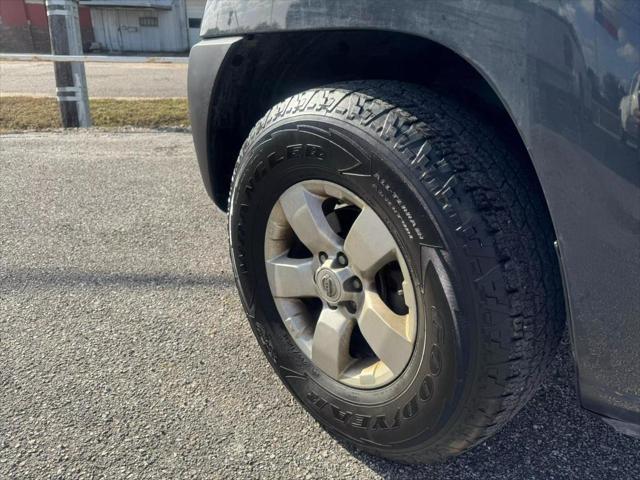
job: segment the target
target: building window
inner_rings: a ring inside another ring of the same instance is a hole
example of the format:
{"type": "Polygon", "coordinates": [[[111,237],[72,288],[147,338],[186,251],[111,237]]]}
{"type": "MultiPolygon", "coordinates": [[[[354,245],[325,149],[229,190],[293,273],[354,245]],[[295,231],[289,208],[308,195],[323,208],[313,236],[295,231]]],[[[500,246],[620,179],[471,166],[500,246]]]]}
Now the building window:
{"type": "Polygon", "coordinates": [[[139,17],[139,26],[142,27],[158,27],[158,18],[156,17],[152,17],[148,16],[150,17],[139,17]]]}
{"type": "Polygon", "coordinates": [[[201,23],[202,19],[200,18],[189,18],[188,20],[189,28],[195,28],[199,29],[201,27],[201,23]]]}

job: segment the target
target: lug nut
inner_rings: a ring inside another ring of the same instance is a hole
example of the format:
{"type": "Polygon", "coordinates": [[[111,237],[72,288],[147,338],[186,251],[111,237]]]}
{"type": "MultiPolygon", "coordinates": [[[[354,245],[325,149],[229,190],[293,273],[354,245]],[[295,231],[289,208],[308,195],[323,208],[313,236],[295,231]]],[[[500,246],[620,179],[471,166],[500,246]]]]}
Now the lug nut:
{"type": "Polygon", "coordinates": [[[347,266],[348,262],[348,260],[346,256],[342,253],[340,251],[337,256],[337,261],[339,265],[343,267],[347,266]]]}
{"type": "Polygon", "coordinates": [[[354,290],[359,291],[362,289],[362,284],[360,280],[357,277],[352,280],[352,286],[354,290]]]}
{"type": "Polygon", "coordinates": [[[345,306],[347,310],[350,314],[354,314],[356,312],[357,308],[357,307],[356,303],[352,301],[347,301],[349,302],[346,302],[345,306]]]}
{"type": "Polygon", "coordinates": [[[326,253],[324,252],[320,252],[319,254],[319,258],[320,262],[324,263],[327,259],[328,257],[326,253]]]}

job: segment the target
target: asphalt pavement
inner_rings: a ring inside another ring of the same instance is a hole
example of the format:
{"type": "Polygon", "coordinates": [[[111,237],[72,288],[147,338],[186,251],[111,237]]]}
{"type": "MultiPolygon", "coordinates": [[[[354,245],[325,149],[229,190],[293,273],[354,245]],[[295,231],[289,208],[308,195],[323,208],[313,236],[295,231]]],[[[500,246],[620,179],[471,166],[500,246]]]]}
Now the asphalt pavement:
{"type": "MultiPolygon", "coordinates": [[[[187,64],[100,63],[86,62],[85,67],[89,97],[94,98],[164,98],[187,97],[187,64]]],[[[0,95],[56,96],[55,81],[52,62],[0,61],[0,95]]]]}
{"type": "Polygon", "coordinates": [[[0,136],[0,478],[244,478],[565,479],[640,479],[640,441],[620,435],[578,407],[574,386],[575,378],[566,339],[563,343],[552,374],[530,404],[500,433],[468,453],[447,463],[428,466],[403,466],[366,455],[334,441],[285,391],[263,357],[240,308],[227,251],[225,216],[214,209],[201,184],[188,133],[111,133],[94,131],[77,133],[31,133],[0,136]]]}

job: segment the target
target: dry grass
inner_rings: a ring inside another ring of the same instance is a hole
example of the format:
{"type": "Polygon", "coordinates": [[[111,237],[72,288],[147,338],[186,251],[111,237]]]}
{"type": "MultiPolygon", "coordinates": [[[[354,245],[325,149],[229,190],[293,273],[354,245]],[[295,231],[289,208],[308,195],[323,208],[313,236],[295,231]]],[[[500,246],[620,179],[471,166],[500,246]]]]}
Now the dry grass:
{"type": "MultiPolygon", "coordinates": [[[[90,106],[93,125],[99,127],[123,127],[127,126],[152,128],[167,127],[185,127],[189,126],[187,99],[134,99],[130,100],[114,99],[90,99],[90,106]]],[[[0,97],[0,132],[20,130],[41,130],[61,127],[60,117],[56,98],[46,97],[0,97]]]]}

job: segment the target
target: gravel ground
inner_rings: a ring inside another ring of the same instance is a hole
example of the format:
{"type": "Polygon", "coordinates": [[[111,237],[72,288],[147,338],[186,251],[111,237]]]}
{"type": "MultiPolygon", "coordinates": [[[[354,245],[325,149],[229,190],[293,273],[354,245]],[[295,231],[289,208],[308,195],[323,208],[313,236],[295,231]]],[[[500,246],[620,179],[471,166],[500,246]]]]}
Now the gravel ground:
{"type": "Polygon", "coordinates": [[[640,478],[640,441],[619,435],[578,407],[574,389],[575,379],[566,340],[557,358],[554,373],[526,409],[495,437],[450,463],[431,466],[404,466],[370,457],[335,442],[294,402],[275,377],[254,340],[237,299],[227,253],[224,215],[214,210],[201,185],[188,133],[110,133],[90,132],[0,135],[0,478],[339,478],[574,479],[640,478]]]}
{"type": "MultiPolygon", "coordinates": [[[[85,66],[89,96],[93,98],[115,97],[119,98],[140,97],[166,98],[171,97],[187,97],[187,64],[86,63],[85,66]]],[[[1,61],[0,66],[0,95],[10,95],[55,96],[55,81],[52,62],[1,61]]]]}

